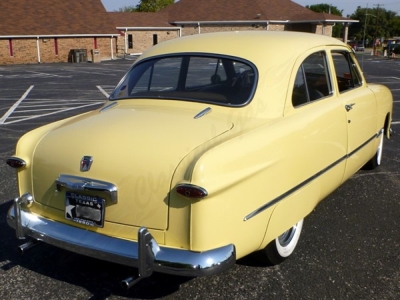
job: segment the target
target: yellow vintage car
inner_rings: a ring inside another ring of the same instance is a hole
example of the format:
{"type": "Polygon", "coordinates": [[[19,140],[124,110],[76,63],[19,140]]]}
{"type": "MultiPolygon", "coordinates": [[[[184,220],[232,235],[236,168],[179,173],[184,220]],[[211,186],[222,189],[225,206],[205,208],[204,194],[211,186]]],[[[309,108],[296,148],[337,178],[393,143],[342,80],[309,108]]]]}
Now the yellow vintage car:
{"type": "Polygon", "coordinates": [[[142,55],[122,79],[103,107],[97,110],[47,125],[26,134],[18,142],[15,155],[6,162],[17,170],[19,193],[8,213],[8,224],[14,228],[19,239],[29,239],[19,247],[22,252],[41,242],[100,259],[138,268],[139,274],[121,282],[127,288],[156,272],[195,277],[220,273],[232,267],[237,259],[253,253],[263,260],[276,265],[290,256],[298,243],[305,217],[312,212],[316,205],[362,167],[375,168],[380,164],[384,137],[389,138],[392,114],[392,95],[385,86],[367,83],[351,48],[338,40],[314,34],[287,32],[250,31],[203,34],[179,38],[154,46],[142,55]]]}

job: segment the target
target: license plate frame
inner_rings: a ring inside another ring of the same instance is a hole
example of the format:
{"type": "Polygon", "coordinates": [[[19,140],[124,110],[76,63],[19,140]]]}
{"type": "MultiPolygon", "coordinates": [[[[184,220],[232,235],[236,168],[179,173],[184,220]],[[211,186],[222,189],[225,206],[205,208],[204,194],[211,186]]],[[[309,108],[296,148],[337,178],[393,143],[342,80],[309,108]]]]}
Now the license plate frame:
{"type": "Polygon", "coordinates": [[[97,227],[104,228],[105,210],[105,199],[97,196],[87,195],[79,193],[67,191],[65,197],[65,219],[81,224],[93,227],[97,227]]]}

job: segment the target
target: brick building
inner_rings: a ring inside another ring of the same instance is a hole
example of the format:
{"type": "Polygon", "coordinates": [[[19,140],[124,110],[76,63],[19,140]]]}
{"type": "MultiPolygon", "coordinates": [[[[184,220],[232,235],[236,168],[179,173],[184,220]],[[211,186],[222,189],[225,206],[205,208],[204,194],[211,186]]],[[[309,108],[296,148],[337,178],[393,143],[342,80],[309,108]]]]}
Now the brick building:
{"type": "Polygon", "coordinates": [[[0,64],[50,63],[57,62],[92,60],[91,50],[95,49],[93,57],[95,60],[110,59],[115,56],[115,44],[119,34],[100,0],[71,1],[59,0],[12,0],[1,0],[0,5],[0,64]]]}
{"type": "Polygon", "coordinates": [[[314,12],[290,0],[181,0],[156,13],[135,13],[107,12],[100,0],[71,1],[59,0],[1,0],[0,5],[0,64],[16,64],[35,63],[96,61],[107,60],[132,54],[140,54],[153,45],[163,41],[188,35],[220,31],[263,30],[300,31],[331,36],[333,26],[337,23],[345,23],[343,39],[347,41],[347,29],[350,24],[358,21],[329,14],[314,12]]]}
{"type": "Polygon", "coordinates": [[[118,54],[132,54],[141,53],[158,42],[177,37],[210,32],[247,30],[298,31],[332,36],[332,28],[337,23],[345,23],[345,29],[342,40],[347,40],[347,29],[350,24],[358,21],[334,15],[323,13],[316,13],[290,0],[181,0],[156,13],[110,13],[116,27],[122,33],[118,40],[118,54]]]}
{"type": "Polygon", "coordinates": [[[158,13],[142,12],[110,12],[109,14],[119,32],[121,33],[118,39],[116,52],[119,57],[128,54],[138,54],[143,52],[150,47],[163,41],[173,39],[181,36],[181,28],[175,25],[171,25],[168,21],[168,14],[159,12],[158,13]]]}

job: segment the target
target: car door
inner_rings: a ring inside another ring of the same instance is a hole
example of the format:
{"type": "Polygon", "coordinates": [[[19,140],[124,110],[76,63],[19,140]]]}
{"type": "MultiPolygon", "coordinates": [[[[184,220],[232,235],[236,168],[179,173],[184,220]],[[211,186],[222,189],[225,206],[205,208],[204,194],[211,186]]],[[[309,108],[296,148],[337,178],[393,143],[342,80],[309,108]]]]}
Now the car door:
{"type": "Polygon", "coordinates": [[[341,184],[345,169],[345,161],[347,146],[347,120],[345,110],[334,94],[331,70],[327,60],[328,55],[325,49],[319,51],[315,49],[299,59],[300,63],[295,74],[293,84],[290,84],[292,90],[291,97],[291,103],[288,103],[285,115],[286,123],[295,124],[293,130],[293,141],[296,141],[297,146],[293,151],[292,157],[303,172],[298,172],[306,182],[312,179],[320,186],[320,200],[341,184]]]}
{"type": "Polygon", "coordinates": [[[377,129],[377,105],[374,94],[367,88],[354,57],[348,50],[336,50],[331,52],[335,73],[336,91],[345,111],[346,111],[348,136],[348,147],[347,151],[348,155],[344,180],[348,178],[364,165],[366,161],[372,157],[375,150],[373,142],[377,129]]]}

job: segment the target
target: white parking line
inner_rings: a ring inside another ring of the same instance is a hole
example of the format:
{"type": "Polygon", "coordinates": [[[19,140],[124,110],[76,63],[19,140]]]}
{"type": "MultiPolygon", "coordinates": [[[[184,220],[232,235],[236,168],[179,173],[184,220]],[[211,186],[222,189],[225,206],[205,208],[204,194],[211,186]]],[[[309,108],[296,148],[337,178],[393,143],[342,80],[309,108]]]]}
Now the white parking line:
{"type": "Polygon", "coordinates": [[[59,77],[66,78],[64,77],[70,78],[73,76],[71,75],[64,76],[62,75],[52,74],[39,72],[33,71],[26,71],[26,72],[35,74],[36,75],[40,77],[40,76],[51,77],[59,77]]]}
{"type": "Polygon", "coordinates": [[[389,79],[393,79],[400,80],[400,77],[395,77],[393,76],[387,77],[375,76],[377,77],[385,79],[388,78],[389,79]]]}
{"type": "Polygon", "coordinates": [[[110,95],[106,92],[104,90],[101,86],[97,86],[97,87],[100,91],[101,92],[108,98],[110,95]]]}
{"type": "Polygon", "coordinates": [[[27,97],[29,93],[34,87],[33,85],[28,88],[28,89],[18,101],[6,112],[0,120],[0,124],[4,124],[4,123],[9,116],[10,116],[23,100],[27,97]]]}
{"type": "MultiPolygon", "coordinates": [[[[72,107],[65,109],[54,111],[54,112],[37,115],[33,115],[20,119],[19,119],[12,121],[7,122],[7,124],[10,124],[24,121],[41,117],[52,115],[59,113],[68,111],[76,109],[78,109],[95,105],[99,105],[104,103],[104,101],[99,101],[101,102],[96,102],[85,105],[84,105],[77,107],[72,107]]],[[[12,118],[13,117],[9,118],[12,119],[12,118]]]]}

